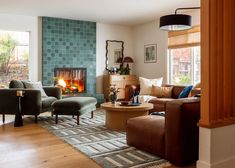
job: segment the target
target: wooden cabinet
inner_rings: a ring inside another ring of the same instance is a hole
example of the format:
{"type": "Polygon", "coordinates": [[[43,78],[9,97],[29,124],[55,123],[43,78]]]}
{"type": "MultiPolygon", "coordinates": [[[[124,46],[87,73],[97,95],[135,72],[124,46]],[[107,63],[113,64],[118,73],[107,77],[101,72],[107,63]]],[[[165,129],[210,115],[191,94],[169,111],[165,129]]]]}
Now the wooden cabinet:
{"type": "Polygon", "coordinates": [[[109,88],[111,84],[115,84],[117,88],[120,88],[118,95],[118,99],[124,99],[125,97],[125,86],[127,85],[134,84],[138,84],[139,82],[138,78],[134,75],[104,75],[103,80],[103,87],[104,97],[107,102],[109,99],[109,88]]]}

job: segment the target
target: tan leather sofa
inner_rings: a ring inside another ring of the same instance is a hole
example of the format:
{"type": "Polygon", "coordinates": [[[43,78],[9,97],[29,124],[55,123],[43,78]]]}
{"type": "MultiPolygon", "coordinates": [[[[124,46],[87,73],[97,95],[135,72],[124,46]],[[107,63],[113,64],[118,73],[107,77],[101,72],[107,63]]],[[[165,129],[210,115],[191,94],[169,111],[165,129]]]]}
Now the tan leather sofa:
{"type": "MultiPolygon", "coordinates": [[[[172,92],[171,98],[153,98],[148,102],[151,103],[155,106],[154,107],[150,112],[158,112],[165,111],[166,107],[166,103],[170,101],[178,99],[179,96],[181,92],[185,87],[185,86],[168,85],[164,85],[164,86],[169,87],[173,87],[172,92]]],[[[132,98],[132,94],[133,95],[135,91],[140,91],[140,86],[139,84],[137,85],[126,85],[125,88],[125,100],[128,101],[132,98]]],[[[200,94],[200,89],[194,89],[196,90],[192,90],[191,93],[192,96],[196,94],[200,94]]]]}
{"type": "Polygon", "coordinates": [[[143,116],[129,119],[127,122],[127,144],[151,153],[157,155],[166,159],[172,163],[177,166],[184,166],[196,162],[198,158],[199,129],[197,125],[200,117],[200,102],[199,98],[192,97],[192,98],[179,99],[171,101],[166,104],[166,108],[165,117],[155,115],[143,116]]]}

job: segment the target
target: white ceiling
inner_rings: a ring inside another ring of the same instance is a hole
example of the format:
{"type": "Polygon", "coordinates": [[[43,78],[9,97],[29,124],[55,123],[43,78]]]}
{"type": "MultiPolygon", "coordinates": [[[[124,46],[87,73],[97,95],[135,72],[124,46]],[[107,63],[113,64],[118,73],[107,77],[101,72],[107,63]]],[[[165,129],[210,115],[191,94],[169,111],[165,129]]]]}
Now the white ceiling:
{"type": "Polygon", "coordinates": [[[0,0],[0,13],[13,14],[27,15],[32,16],[44,16],[64,18],[80,20],[93,21],[105,23],[115,24],[122,25],[134,25],[143,23],[154,20],[158,18],[163,15],[173,13],[176,8],[182,7],[199,6],[200,4],[200,0],[0,0]]]}

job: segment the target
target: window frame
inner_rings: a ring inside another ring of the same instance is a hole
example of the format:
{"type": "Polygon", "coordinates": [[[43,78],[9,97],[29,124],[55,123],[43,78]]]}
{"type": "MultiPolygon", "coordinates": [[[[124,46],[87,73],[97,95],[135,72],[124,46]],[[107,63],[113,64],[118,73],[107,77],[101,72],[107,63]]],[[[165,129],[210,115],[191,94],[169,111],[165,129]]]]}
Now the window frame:
{"type": "MultiPolygon", "coordinates": [[[[199,51],[200,49],[200,45],[196,45],[198,46],[193,46],[185,47],[183,48],[191,48],[190,50],[191,54],[191,58],[190,62],[191,64],[190,73],[191,71],[190,76],[190,82],[191,84],[195,84],[201,81],[195,81],[196,71],[195,72],[196,55],[195,57],[196,52],[196,48],[199,47],[199,51]]],[[[173,63],[173,59],[172,50],[177,49],[182,49],[180,48],[170,48],[172,49],[168,49],[167,56],[168,54],[168,60],[167,62],[168,66],[167,70],[168,68],[168,83],[170,84],[174,84],[172,79],[173,79],[172,77],[173,73],[173,69],[172,65],[173,63]]],[[[200,76],[201,78],[201,74],[200,72],[200,76]]],[[[183,83],[182,85],[184,85],[183,83]]],[[[187,85],[186,83],[185,85],[187,85]]]]}

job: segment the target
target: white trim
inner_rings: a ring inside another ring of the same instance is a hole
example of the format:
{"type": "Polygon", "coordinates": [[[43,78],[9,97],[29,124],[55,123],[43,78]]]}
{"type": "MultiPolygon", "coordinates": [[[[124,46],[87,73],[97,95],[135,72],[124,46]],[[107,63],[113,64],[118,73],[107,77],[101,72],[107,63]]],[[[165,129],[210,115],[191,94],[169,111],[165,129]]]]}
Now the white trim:
{"type": "Polygon", "coordinates": [[[200,127],[199,132],[199,159],[197,162],[197,168],[234,168],[235,162],[235,140],[234,142],[235,136],[235,125],[230,125],[228,126],[227,126],[216,128],[211,129],[200,127]]]}
{"type": "Polygon", "coordinates": [[[209,163],[202,161],[197,161],[197,168],[234,168],[235,162],[235,157],[232,157],[227,159],[214,163],[209,163]]]}

